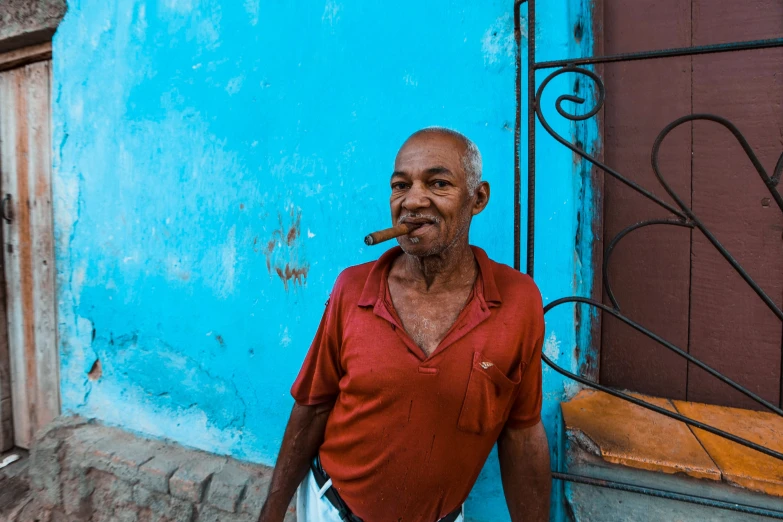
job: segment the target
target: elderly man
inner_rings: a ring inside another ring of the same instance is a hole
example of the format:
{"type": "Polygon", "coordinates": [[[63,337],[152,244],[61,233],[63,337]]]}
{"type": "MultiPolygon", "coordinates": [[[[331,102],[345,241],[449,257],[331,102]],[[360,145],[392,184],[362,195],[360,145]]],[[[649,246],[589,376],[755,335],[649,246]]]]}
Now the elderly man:
{"type": "Polygon", "coordinates": [[[390,182],[392,222],[416,226],[378,260],[346,269],[337,279],[313,343],[291,391],[295,399],[260,522],[280,522],[298,486],[297,515],[299,521],[429,522],[462,520],[462,506],[494,444],[498,443],[501,477],[512,521],[548,521],[550,481],[548,444],[541,422],[541,352],[544,330],[541,296],[531,278],[489,259],[482,249],[468,245],[471,218],[485,209],[491,192],[488,183],[481,180],[481,157],[475,145],[463,135],[447,129],[431,128],[415,132],[398,152],[390,182]]]}

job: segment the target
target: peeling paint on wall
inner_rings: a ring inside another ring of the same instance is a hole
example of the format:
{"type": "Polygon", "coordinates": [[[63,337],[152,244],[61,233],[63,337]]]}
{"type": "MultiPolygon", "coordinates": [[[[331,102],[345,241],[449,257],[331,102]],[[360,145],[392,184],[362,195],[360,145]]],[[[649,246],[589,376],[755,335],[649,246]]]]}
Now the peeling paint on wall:
{"type": "Polygon", "coordinates": [[[341,5],[333,0],[327,0],[324,9],[322,17],[322,21],[332,26],[339,21],[339,14],[342,7],[341,5]]]}
{"type": "Polygon", "coordinates": [[[246,11],[250,18],[249,20],[251,25],[254,26],[258,24],[260,9],[260,0],[244,0],[244,7],[246,11]]]}
{"type": "Polygon", "coordinates": [[[514,63],[516,47],[514,36],[514,22],[512,14],[508,13],[498,18],[485,32],[482,38],[482,48],[484,55],[484,62],[486,66],[493,66],[497,67],[512,66],[514,63]]]}
{"type": "Polygon", "coordinates": [[[309,264],[303,258],[304,246],[300,244],[301,228],[301,210],[291,205],[285,224],[282,213],[278,213],[279,228],[273,230],[264,250],[266,261],[267,271],[271,274],[276,274],[282,283],[286,291],[291,287],[304,285],[309,271],[309,264]]]}

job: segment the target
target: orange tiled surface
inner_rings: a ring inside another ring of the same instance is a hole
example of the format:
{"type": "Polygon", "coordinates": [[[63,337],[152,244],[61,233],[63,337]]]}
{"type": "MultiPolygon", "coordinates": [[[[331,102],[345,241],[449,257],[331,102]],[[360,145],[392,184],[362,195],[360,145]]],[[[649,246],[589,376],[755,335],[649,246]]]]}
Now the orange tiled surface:
{"type": "MultiPolygon", "coordinates": [[[[694,433],[721,471],[725,480],[749,489],[762,492],[770,495],[783,496],[783,465],[781,461],[697,428],[692,428],[694,433]]],[[[774,414],[703,404],[672,401],[679,412],[684,415],[779,452],[783,452],[783,418],[774,414]]]]}
{"type": "MultiPolygon", "coordinates": [[[[697,478],[720,480],[721,472],[704,450],[687,426],[675,420],[599,391],[585,389],[570,401],[560,404],[567,429],[580,431],[595,443],[606,461],[634,468],[671,473],[681,472],[697,478]]],[[[671,411],[676,411],[669,400],[632,394],[641,399],[671,411]]]]}
{"type": "MultiPolygon", "coordinates": [[[[567,430],[578,430],[593,441],[606,461],[634,468],[671,473],[682,472],[694,477],[724,481],[752,490],[783,497],[783,462],[699,429],[691,428],[684,424],[636,405],[595,390],[585,389],[561,406],[567,430]]],[[[630,394],[643,400],[713,426],[779,452],[783,452],[783,418],[771,413],[657,398],[630,394]]]]}

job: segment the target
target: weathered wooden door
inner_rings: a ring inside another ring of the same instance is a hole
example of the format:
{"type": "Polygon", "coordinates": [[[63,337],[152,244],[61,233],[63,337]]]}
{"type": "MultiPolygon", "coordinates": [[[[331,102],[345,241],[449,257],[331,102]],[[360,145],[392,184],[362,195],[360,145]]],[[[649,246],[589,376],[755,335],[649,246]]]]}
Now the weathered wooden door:
{"type": "MultiPolygon", "coordinates": [[[[783,325],[699,231],[675,226],[652,226],[635,231],[619,245],[609,266],[609,278],[623,313],[774,404],[782,404],[783,325]]],[[[772,173],[783,148],[783,49],[779,48],[609,64],[605,66],[604,75],[607,91],[604,150],[606,162],[672,205],[650,167],[651,148],[658,133],[676,118],[693,113],[711,113],[731,120],[745,136],[766,170],[772,173]]],[[[673,188],[778,306],[783,305],[783,216],[735,138],[723,126],[699,120],[679,127],[668,137],[660,153],[661,171],[673,188]]],[[[604,0],[603,43],[607,54],[783,37],[783,3],[778,0],[634,0],[604,0]]],[[[605,314],[602,326],[601,380],[604,384],[666,397],[741,407],[758,407],[754,402],[667,349],[605,314]]],[[[648,219],[666,217],[662,209],[642,199],[614,179],[606,178],[604,207],[605,243],[629,225],[648,219]]]]}
{"type": "Polygon", "coordinates": [[[50,82],[51,60],[45,59],[34,63],[0,71],[0,179],[5,302],[7,322],[7,365],[3,362],[3,351],[0,347],[0,418],[5,429],[0,431],[0,450],[12,445],[28,448],[36,430],[53,419],[60,410],[58,363],[56,335],[51,183],[50,82]]]}

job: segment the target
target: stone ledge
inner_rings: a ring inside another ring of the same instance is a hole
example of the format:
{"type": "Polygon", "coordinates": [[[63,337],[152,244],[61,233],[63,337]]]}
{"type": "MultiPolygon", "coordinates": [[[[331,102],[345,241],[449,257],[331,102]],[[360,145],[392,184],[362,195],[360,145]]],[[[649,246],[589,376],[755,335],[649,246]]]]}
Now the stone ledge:
{"type": "MultiPolygon", "coordinates": [[[[93,521],[162,522],[193,522],[199,520],[216,520],[238,522],[255,522],[265,499],[272,469],[266,466],[250,464],[157,440],[148,440],[117,429],[76,417],[60,417],[39,432],[32,450],[30,462],[30,476],[41,521],[67,520],[71,522],[93,521]]],[[[286,521],[296,519],[290,507],[286,521]]]]}
{"type": "MultiPolygon", "coordinates": [[[[584,390],[571,400],[561,405],[567,436],[574,442],[610,463],[641,469],[666,473],[682,473],[697,478],[715,480],[721,480],[721,472],[685,424],[599,391],[584,390]]],[[[668,400],[631,394],[636,397],[673,412],[677,411],[668,400]]]]}
{"type": "MultiPolygon", "coordinates": [[[[737,486],[775,496],[783,497],[783,465],[781,461],[697,428],[690,428],[709,455],[721,470],[723,480],[737,486]]],[[[771,413],[680,401],[671,401],[681,414],[776,451],[783,452],[783,418],[771,413]]]]}
{"type": "MultiPolygon", "coordinates": [[[[599,391],[583,390],[571,400],[562,404],[565,440],[564,471],[577,475],[642,486],[783,512],[783,498],[778,496],[777,481],[783,479],[783,465],[770,457],[699,431],[672,419],[599,391]]],[[[578,521],[624,522],[634,520],[669,522],[673,520],[709,520],[719,522],[741,522],[772,520],[765,517],[588,485],[566,482],[564,486],[571,519],[578,521]]],[[[646,401],[707,423],[777,450],[783,450],[783,420],[774,415],[723,407],[682,402],[631,394],[646,401]]]]}
{"type": "MultiPolygon", "coordinates": [[[[596,390],[585,389],[571,400],[561,405],[566,435],[570,441],[614,464],[670,474],[681,473],[695,478],[722,481],[764,494],[783,497],[783,464],[778,460],[621,399],[596,390]]],[[[701,421],[783,453],[783,418],[773,414],[713,405],[675,401],[629,393],[633,396],[660,407],[701,421]]]]}

